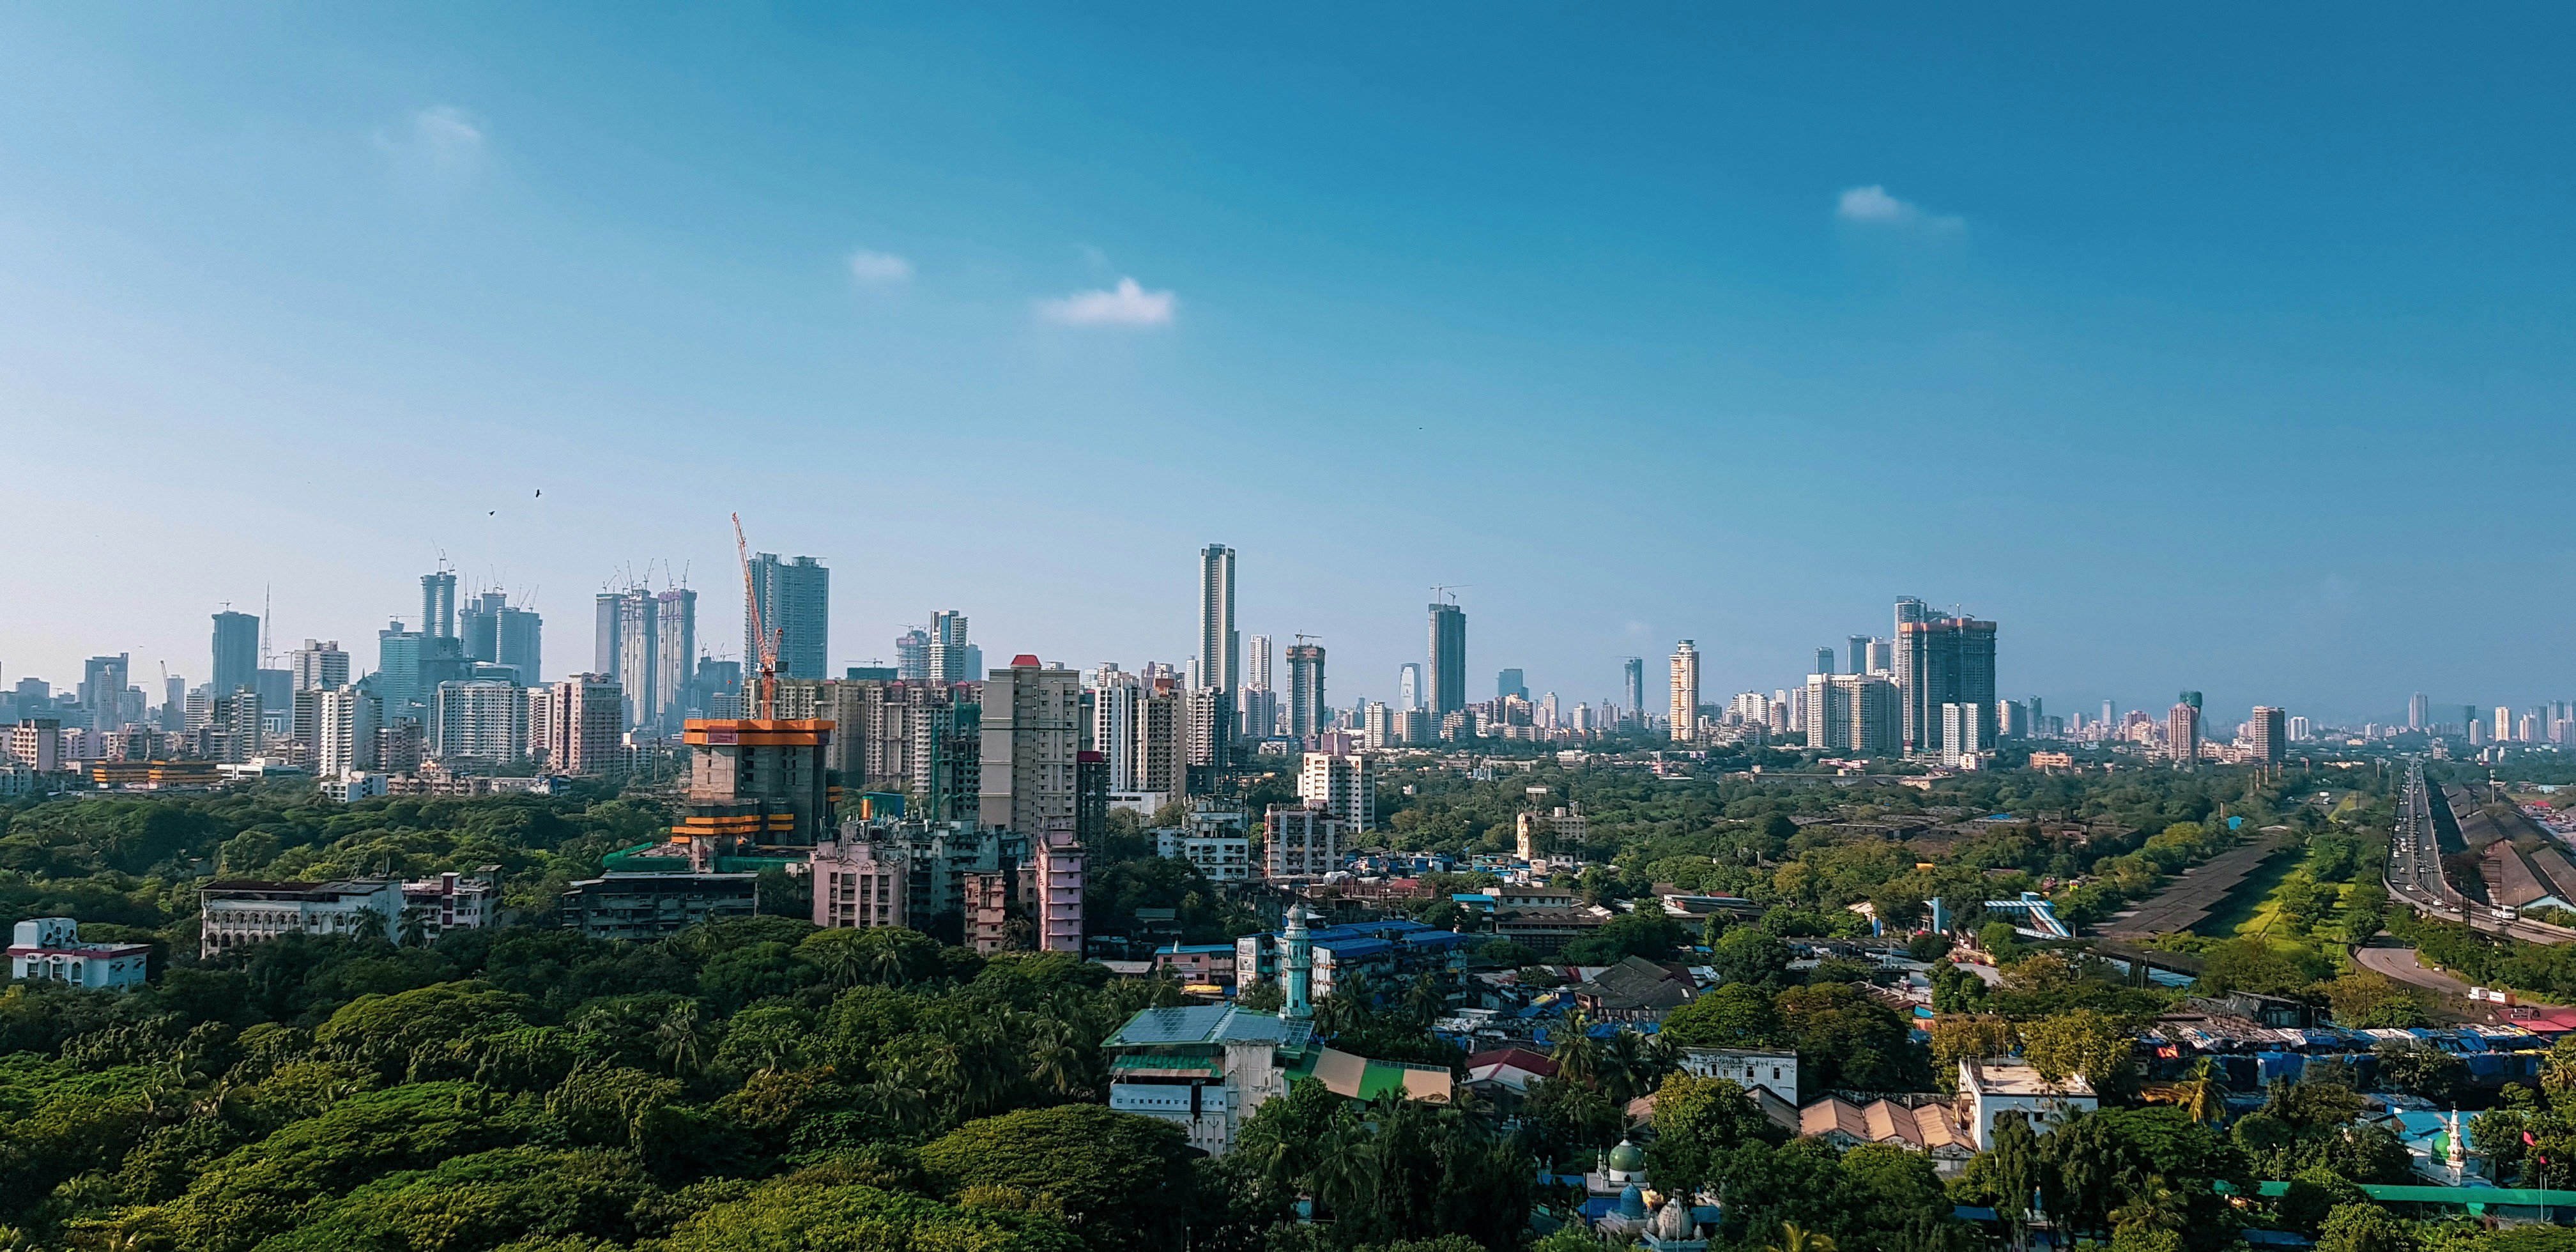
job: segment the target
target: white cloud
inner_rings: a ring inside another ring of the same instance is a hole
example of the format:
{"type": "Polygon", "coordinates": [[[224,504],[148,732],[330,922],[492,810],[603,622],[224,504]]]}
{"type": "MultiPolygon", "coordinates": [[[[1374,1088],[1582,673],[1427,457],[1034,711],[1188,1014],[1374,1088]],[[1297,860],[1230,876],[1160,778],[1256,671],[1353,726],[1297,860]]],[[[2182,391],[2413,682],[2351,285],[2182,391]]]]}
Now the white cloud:
{"type": "Polygon", "coordinates": [[[1114,288],[1078,292],[1065,297],[1038,301],[1038,312],[1044,319],[1062,324],[1080,326],[1108,325],[1123,326],[1148,326],[1169,324],[1178,300],[1172,291],[1146,291],[1132,278],[1122,277],[1114,288]]]}
{"type": "Polygon", "coordinates": [[[914,272],[911,263],[901,256],[862,249],[851,253],[847,263],[853,279],[862,284],[873,285],[900,283],[909,280],[914,272]]]}
{"type": "Polygon", "coordinates": [[[1933,230],[1950,230],[1965,225],[1960,217],[1928,214],[1916,204],[1894,197],[1880,184],[1845,189],[1838,198],[1836,216],[1843,221],[1864,225],[1933,230]]]}
{"type": "Polygon", "coordinates": [[[422,109],[412,118],[415,141],[433,157],[449,161],[467,160],[480,151],[485,137],[482,127],[461,109],[446,104],[422,109]]]}
{"type": "Polygon", "coordinates": [[[397,168],[426,187],[436,187],[465,177],[480,165],[487,135],[482,121],[453,105],[437,105],[415,111],[402,126],[378,130],[373,137],[378,147],[392,158],[397,168]]]}

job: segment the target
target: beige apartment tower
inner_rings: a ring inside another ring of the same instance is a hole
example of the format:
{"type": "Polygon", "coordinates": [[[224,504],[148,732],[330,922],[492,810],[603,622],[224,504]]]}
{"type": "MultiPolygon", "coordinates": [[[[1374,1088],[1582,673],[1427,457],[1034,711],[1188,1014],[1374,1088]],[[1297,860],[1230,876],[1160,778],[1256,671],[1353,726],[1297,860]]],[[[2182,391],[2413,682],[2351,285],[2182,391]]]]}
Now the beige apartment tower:
{"type": "Polygon", "coordinates": [[[1670,707],[1671,737],[1676,742],[1693,742],[1696,736],[1700,690],[1700,659],[1693,640],[1683,639],[1670,659],[1670,707]]]}

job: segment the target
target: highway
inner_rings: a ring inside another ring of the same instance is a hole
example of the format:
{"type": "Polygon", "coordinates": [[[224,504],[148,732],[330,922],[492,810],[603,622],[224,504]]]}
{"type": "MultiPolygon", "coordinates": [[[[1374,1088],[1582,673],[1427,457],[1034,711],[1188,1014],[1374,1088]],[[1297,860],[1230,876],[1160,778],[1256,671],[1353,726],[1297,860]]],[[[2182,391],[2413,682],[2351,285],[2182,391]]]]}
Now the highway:
{"type": "Polygon", "coordinates": [[[2444,875],[2431,804],[2419,761],[2410,760],[2397,805],[2397,813],[2384,881],[2393,900],[2413,908],[2417,913],[2468,924],[2479,931],[2544,944],[2576,942],[2576,930],[2503,915],[2501,909],[2469,900],[2452,888],[2444,875]]]}

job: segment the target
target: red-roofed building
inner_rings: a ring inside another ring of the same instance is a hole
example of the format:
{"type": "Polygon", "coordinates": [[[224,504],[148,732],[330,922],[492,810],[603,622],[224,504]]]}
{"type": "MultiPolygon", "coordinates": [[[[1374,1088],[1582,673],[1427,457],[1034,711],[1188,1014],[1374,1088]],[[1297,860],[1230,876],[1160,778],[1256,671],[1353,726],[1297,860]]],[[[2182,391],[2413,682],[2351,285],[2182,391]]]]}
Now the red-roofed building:
{"type": "Polygon", "coordinates": [[[1490,1089],[1498,1087],[1514,1094],[1525,1094],[1530,1086],[1538,1080],[1555,1077],[1559,1072],[1558,1064],[1544,1055],[1529,1049],[1512,1047],[1475,1054],[1468,1059],[1468,1081],[1472,1085],[1490,1089]]]}

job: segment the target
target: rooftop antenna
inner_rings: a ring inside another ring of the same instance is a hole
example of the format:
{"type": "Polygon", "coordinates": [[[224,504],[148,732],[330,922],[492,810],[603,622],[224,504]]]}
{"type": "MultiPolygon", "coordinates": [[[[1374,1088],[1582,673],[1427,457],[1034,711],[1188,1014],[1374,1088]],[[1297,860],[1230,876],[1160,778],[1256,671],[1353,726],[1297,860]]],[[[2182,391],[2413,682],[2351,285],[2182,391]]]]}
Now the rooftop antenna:
{"type": "Polygon", "coordinates": [[[1462,585],[1436,585],[1431,588],[1435,601],[1445,600],[1450,603],[1454,603],[1456,599],[1454,592],[1465,589],[1471,589],[1472,585],[1462,585]]]}

